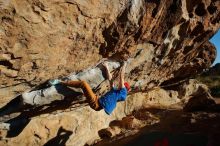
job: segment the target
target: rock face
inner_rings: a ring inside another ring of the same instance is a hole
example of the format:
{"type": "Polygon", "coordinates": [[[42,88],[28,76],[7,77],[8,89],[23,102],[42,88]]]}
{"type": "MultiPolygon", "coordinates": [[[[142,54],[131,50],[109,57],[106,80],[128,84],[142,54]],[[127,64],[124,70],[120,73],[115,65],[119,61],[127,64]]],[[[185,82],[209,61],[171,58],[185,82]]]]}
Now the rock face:
{"type": "Polygon", "coordinates": [[[1,73],[0,80],[1,84],[0,95],[3,103],[12,97],[16,95],[51,78],[67,75],[71,72],[76,72],[94,65],[103,57],[111,57],[117,60],[125,59],[136,54],[138,50],[144,49],[143,61],[130,71],[129,76],[131,81],[137,81],[144,80],[142,87],[146,88],[159,85],[165,81],[171,82],[191,76],[210,66],[214,59],[216,52],[214,46],[210,44],[208,40],[216,32],[219,27],[219,1],[201,0],[193,2],[185,0],[171,1],[173,0],[159,1],[125,0],[109,1],[101,1],[59,0],[47,1],[41,0],[27,1],[29,0],[11,1],[6,1],[2,0],[0,12],[1,19],[0,32],[1,39],[0,44],[0,65],[1,73]]]}
{"type": "MultiPolygon", "coordinates": [[[[75,104],[67,109],[58,109],[50,111],[45,110],[42,114],[43,109],[34,108],[29,111],[30,116],[24,112],[14,118],[5,122],[5,124],[11,124],[7,129],[7,125],[5,127],[1,127],[1,136],[2,140],[0,142],[1,145],[18,145],[22,143],[24,145],[42,145],[51,143],[56,144],[66,139],[63,137],[68,137],[66,141],[65,140],[66,145],[78,145],[93,144],[96,140],[100,141],[100,138],[113,137],[125,133],[129,130],[137,130],[147,125],[152,125],[160,122],[160,118],[154,116],[145,109],[149,108],[164,109],[171,108],[177,110],[184,109],[190,111],[203,109],[214,104],[215,103],[208,91],[208,87],[195,80],[190,80],[178,86],[178,90],[166,90],[159,88],[157,88],[146,93],[136,93],[129,96],[125,102],[121,102],[117,104],[117,107],[110,117],[102,110],[97,112],[84,104],[75,104]],[[129,116],[127,115],[133,115],[136,117],[129,116]]],[[[63,105],[61,101],[58,105],[63,105]]],[[[55,104],[50,105],[55,107],[55,104]]],[[[1,124],[1,126],[5,125],[1,124]]]]}
{"type": "MultiPolygon", "coordinates": [[[[103,58],[107,58],[112,61],[119,62],[123,60],[129,60],[126,77],[133,87],[138,88],[143,91],[160,85],[165,86],[179,81],[195,75],[208,68],[214,60],[216,55],[215,47],[208,40],[220,27],[220,2],[216,0],[198,0],[194,1],[186,0],[166,0],[162,1],[150,0],[145,1],[141,0],[91,0],[87,1],[79,0],[21,0],[17,1],[7,0],[0,0],[0,76],[0,106],[5,105],[16,96],[50,79],[60,77],[65,77],[71,73],[74,75],[83,72],[90,71],[96,67],[97,62],[103,58]]],[[[0,141],[4,144],[13,145],[15,144],[20,145],[25,136],[25,145],[41,145],[57,135],[62,131],[68,135],[68,130],[74,131],[74,134],[69,135],[70,139],[66,144],[75,145],[82,145],[98,138],[97,130],[108,127],[110,121],[121,118],[132,113],[136,109],[145,107],[144,103],[148,103],[145,95],[137,94],[129,96],[127,103],[120,103],[115,112],[112,116],[105,115],[103,111],[97,113],[89,109],[89,107],[76,108],[73,112],[62,114],[61,110],[56,112],[60,114],[43,116],[36,115],[30,122],[24,130],[18,137],[12,138],[10,142],[0,141]],[[32,133],[31,137],[28,133],[32,133]]],[[[168,107],[179,102],[180,98],[176,98],[178,92],[172,91],[169,93],[162,92],[157,92],[157,96],[172,97],[172,102],[166,101],[163,106],[168,107]]],[[[27,124],[29,121],[24,120],[25,115],[21,114],[21,119],[16,121],[27,124]]],[[[101,93],[107,90],[102,83],[100,88],[96,93],[101,93]]],[[[86,81],[90,80],[95,81],[89,76],[86,81]]],[[[70,101],[67,100],[67,109],[70,101]]],[[[100,85],[94,84],[93,88],[100,85]]],[[[41,112],[41,108],[36,108],[41,112]]],[[[32,109],[34,114],[36,109],[32,109]]]]}

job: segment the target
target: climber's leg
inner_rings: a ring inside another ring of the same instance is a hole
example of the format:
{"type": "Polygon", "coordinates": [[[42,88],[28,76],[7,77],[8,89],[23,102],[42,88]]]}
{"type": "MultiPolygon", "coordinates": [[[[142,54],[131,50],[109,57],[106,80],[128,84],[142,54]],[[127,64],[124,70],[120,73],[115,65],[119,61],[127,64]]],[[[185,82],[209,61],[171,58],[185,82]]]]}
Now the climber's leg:
{"type": "Polygon", "coordinates": [[[89,85],[86,81],[68,81],[62,82],[64,81],[60,82],[64,85],[73,87],[77,88],[81,88],[82,89],[85,96],[91,108],[97,111],[102,109],[100,105],[99,104],[97,95],[95,94],[94,93],[89,85]]]}

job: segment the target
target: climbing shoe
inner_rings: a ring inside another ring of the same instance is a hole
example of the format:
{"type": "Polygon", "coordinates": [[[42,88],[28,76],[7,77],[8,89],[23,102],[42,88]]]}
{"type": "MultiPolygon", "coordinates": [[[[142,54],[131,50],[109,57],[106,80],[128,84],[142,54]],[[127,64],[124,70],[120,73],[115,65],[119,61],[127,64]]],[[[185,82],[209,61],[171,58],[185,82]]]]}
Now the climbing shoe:
{"type": "Polygon", "coordinates": [[[54,80],[50,80],[49,83],[51,85],[55,85],[60,83],[60,80],[56,79],[52,79],[54,80]]]}

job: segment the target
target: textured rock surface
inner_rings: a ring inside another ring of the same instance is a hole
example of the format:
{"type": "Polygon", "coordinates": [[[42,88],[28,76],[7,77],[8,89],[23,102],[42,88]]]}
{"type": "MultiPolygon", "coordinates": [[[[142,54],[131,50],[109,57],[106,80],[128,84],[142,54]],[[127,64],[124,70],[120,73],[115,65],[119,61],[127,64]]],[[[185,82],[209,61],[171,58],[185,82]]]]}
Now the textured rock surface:
{"type": "MultiPolygon", "coordinates": [[[[218,123],[220,119],[220,115],[219,112],[214,113],[206,112],[198,112],[186,113],[182,111],[174,110],[152,110],[148,109],[147,111],[153,114],[160,119],[159,123],[152,125],[148,125],[140,130],[137,134],[135,131],[128,133],[122,135],[116,136],[110,139],[104,139],[95,146],[119,146],[124,145],[129,146],[138,145],[142,146],[147,145],[166,145],[167,143],[170,145],[178,145],[182,146],[191,145],[219,145],[220,141],[219,138],[220,134],[219,130],[220,126],[218,123]],[[165,138],[168,142],[162,142],[165,138]]],[[[139,113],[143,113],[145,111],[139,111],[139,113]]]]}
{"type": "Polygon", "coordinates": [[[97,112],[93,110],[87,106],[82,106],[77,108],[73,108],[63,113],[62,111],[57,111],[54,113],[43,115],[37,117],[32,119],[29,123],[23,122],[20,119],[20,124],[18,119],[14,121],[17,122],[21,125],[14,126],[17,128],[11,127],[11,135],[10,133],[10,129],[8,133],[1,129],[1,137],[3,138],[0,142],[3,145],[13,145],[18,144],[29,145],[42,145],[51,139],[57,136],[57,138],[60,137],[56,135],[59,128],[62,127],[66,130],[74,132],[69,138],[66,144],[73,145],[83,145],[86,143],[92,143],[95,139],[99,139],[98,131],[109,126],[109,123],[114,120],[120,120],[127,115],[131,114],[134,110],[142,107],[144,102],[145,98],[144,96],[137,96],[129,99],[125,102],[119,103],[115,111],[109,117],[103,110],[97,112]],[[17,129],[22,129],[21,133],[16,134],[17,129]],[[12,138],[5,138],[6,135],[12,138]]]}
{"type": "Polygon", "coordinates": [[[48,79],[69,74],[94,65],[97,61],[103,57],[112,57],[117,59],[126,58],[135,55],[138,49],[144,49],[144,60],[137,65],[135,69],[130,72],[129,76],[131,81],[143,80],[144,87],[156,86],[167,80],[172,81],[179,79],[185,78],[210,66],[215,57],[215,48],[208,41],[210,37],[214,34],[219,27],[219,1],[201,0],[193,2],[185,0],[179,1],[168,0],[159,2],[157,1],[141,1],[135,0],[131,1],[125,0],[109,1],[111,0],[104,1],[54,0],[50,1],[38,0],[31,1],[27,0],[14,1],[8,0],[1,0],[1,24],[0,33],[1,39],[0,44],[1,94],[2,102],[4,102],[21,92],[47,80],[48,79]],[[152,47],[146,44],[152,44],[152,47]]]}
{"type": "MultiPolygon", "coordinates": [[[[194,1],[184,0],[166,0],[162,1],[150,0],[145,1],[141,0],[107,0],[103,1],[99,0],[53,0],[49,1],[43,0],[21,0],[17,1],[9,0],[0,0],[0,84],[0,105],[2,106],[6,104],[17,95],[50,79],[68,75],[73,72],[78,72],[95,66],[98,61],[104,57],[119,61],[130,58],[132,58],[127,70],[127,80],[135,87],[140,87],[143,91],[156,86],[170,84],[197,74],[211,65],[215,58],[216,54],[215,48],[208,40],[220,28],[220,2],[216,0],[198,0],[194,1]]],[[[62,109],[57,111],[55,115],[51,114],[34,118],[30,122],[17,137],[0,141],[5,145],[20,145],[21,143],[25,145],[40,145],[44,144],[49,140],[59,134],[58,129],[62,126],[61,131],[66,128],[66,133],[73,132],[66,144],[75,145],[83,145],[92,141],[98,137],[98,130],[108,127],[109,123],[113,120],[120,119],[125,116],[132,113],[133,110],[153,105],[158,106],[159,99],[149,102],[145,95],[140,93],[130,96],[126,103],[120,103],[113,115],[109,116],[105,115],[103,111],[97,112],[90,110],[88,106],[80,108],[75,108],[73,112],[62,113],[62,109]]],[[[168,93],[163,90],[152,95],[162,96],[161,100],[172,97],[173,100],[169,100],[159,103],[164,107],[168,107],[178,102],[180,97],[176,99],[177,93],[175,90],[168,93]]],[[[4,137],[4,131],[1,131],[2,137],[4,137]]],[[[25,124],[29,122],[20,120],[25,124]]],[[[147,95],[152,96],[150,91],[147,95]]]]}
{"type": "MultiPolygon", "coordinates": [[[[17,116],[17,117],[5,122],[10,124],[9,129],[5,126],[1,131],[2,140],[0,142],[3,145],[13,145],[22,143],[24,145],[42,145],[47,143],[51,143],[54,138],[56,145],[60,141],[65,139],[64,137],[68,137],[66,143],[68,145],[76,145],[93,144],[96,140],[100,142],[100,138],[113,137],[123,135],[121,138],[137,133],[139,129],[147,125],[151,125],[160,122],[160,118],[156,117],[150,113],[141,109],[153,108],[162,109],[171,108],[177,110],[186,109],[187,111],[205,109],[214,104],[214,102],[208,92],[202,92],[198,89],[208,89],[205,85],[201,84],[194,80],[189,81],[181,85],[178,90],[170,90],[166,91],[163,89],[158,88],[146,93],[138,93],[130,95],[126,101],[118,104],[116,109],[110,117],[103,110],[98,112],[83,104],[74,104],[71,108],[67,106],[68,109],[58,109],[41,113],[41,110],[33,109],[29,112],[30,115],[17,116]],[[58,131],[62,131],[64,138],[62,136],[58,131]],[[134,114],[135,118],[128,116],[134,114]],[[32,116],[31,121],[27,118],[32,116]],[[132,130],[130,134],[128,130],[132,130]],[[192,85],[195,88],[191,88],[192,85]],[[202,95],[201,97],[196,95],[202,95]]],[[[62,105],[64,103],[58,103],[58,105],[62,105]]]]}

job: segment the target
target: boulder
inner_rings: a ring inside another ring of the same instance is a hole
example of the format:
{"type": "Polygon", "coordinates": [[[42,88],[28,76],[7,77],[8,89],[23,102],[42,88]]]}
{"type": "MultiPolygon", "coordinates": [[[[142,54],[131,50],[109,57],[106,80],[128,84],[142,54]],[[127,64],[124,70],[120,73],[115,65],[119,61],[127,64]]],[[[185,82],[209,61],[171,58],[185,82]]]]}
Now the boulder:
{"type": "MultiPolygon", "coordinates": [[[[98,131],[108,127],[113,120],[120,120],[128,115],[132,114],[135,110],[147,107],[151,95],[158,98],[151,101],[151,106],[158,105],[164,108],[169,108],[178,103],[188,104],[194,91],[173,91],[166,92],[162,90],[155,92],[131,94],[126,102],[118,103],[117,108],[111,116],[107,116],[103,111],[95,112],[84,102],[80,91],[68,89],[58,86],[47,86],[47,81],[55,78],[85,80],[90,83],[96,93],[101,95],[107,91],[107,85],[101,68],[96,66],[104,57],[118,66],[112,69],[117,74],[117,69],[121,61],[128,60],[129,64],[126,70],[126,79],[131,85],[134,91],[147,91],[161,85],[169,85],[191,77],[210,67],[216,56],[216,48],[208,41],[220,28],[219,16],[220,12],[220,2],[216,0],[202,0],[198,1],[180,0],[149,1],[139,0],[91,0],[87,1],[77,0],[55,0],[51,1],[41,0],[27,0],[11,1],[7,0],[0,3],[0,74],[0,101],[1,111],[8,105],[19,97],[19,101],[31,106],[22,111],[20,109],[14,113],[0,117],[1,121],[7,123],[2,126],[8,128],[7,132],[1,132],[1,145],[43,145],[54,139],[60,138],[68,145],[84,145],[99,138],[98,131]],[[68,140],[62,139],[59,128],[64,132],[68,140]],[[63,94],[58,93],[59,89],[63,94]]],[[[208,94],[204,93],[205,100],[194,101],[188,107],[193,108],[204,103],[213,104],[207,100],[208,94]]],[[[11,112],[17,104],[16,103],[9,107],[11,112]]]]}

